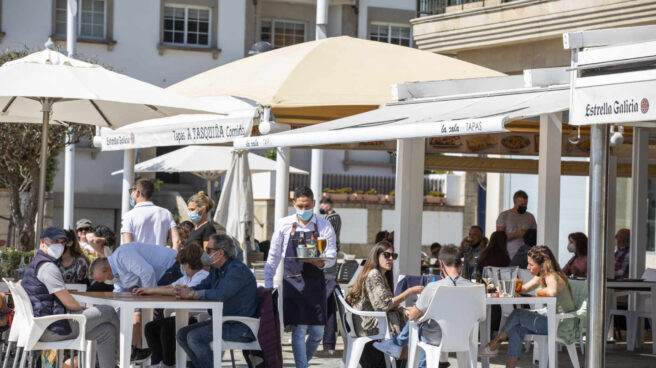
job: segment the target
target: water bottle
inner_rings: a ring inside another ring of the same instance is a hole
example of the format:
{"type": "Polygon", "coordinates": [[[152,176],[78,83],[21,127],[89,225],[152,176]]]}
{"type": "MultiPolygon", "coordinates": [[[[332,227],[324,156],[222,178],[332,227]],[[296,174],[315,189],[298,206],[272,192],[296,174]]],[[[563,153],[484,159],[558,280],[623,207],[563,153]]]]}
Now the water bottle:
{"type": "Polygon", "coordinates": [[[24,261],[24,257],[21,257],[21,261],[18,268],[18,278],[21,279],[22,279],[25,272],[27,266],[24,261]]]}
{"type": "Polygon", "coordinates": [[[474,258],[474,261],[472,273],[476,280],[476,283],[482,283],[482,277],[481,273],[478,272],[478,258],[476,255],[474,258]]]}

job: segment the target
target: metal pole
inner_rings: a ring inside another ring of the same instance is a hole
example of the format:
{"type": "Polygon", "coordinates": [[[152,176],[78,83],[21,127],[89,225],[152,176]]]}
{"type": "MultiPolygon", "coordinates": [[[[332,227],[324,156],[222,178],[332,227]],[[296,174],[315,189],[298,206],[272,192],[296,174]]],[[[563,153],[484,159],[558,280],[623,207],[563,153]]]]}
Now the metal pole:
{"type": "Polygon", "coordinates": [[[609,147],[608,132],[609,126],[601,123],[591,126],[590,180],[589,248],[588,255],[588,275],[589,287],[588,291],[587,342],[585,368],[603,368],[605,363],[604,349],[605,345],[604,325],[606,290],[606,259],[607,233],[606,229],[607,225],[606,216],[608,161],[609,147]]]}
{"type": "Polygon", "coordinates": [[[50,114],[53,102],[51,98],[41,98],[43,120],[42,125],[41,147],[40,154],[40,171],[38,191],[38,206],[36,224],[35,245],[35,249],[38,249],[39,245],[39,237],[42,232],[43,228],[45,193],[46,172],[48,163],[48,140],[49,122],[50,114]]]}
{"type": "MultiPolygon", "coordinates": [[[[318,212],[320,207],[320,201],[322,194],[323,187],[322,183],[324,154],[323,150],[319,149],[311,149],[311,177],[310,186],[316,199],[314,211],[318,212]]],[[[329,5],[329,0],[318,0],[316,8],[316,22],[315,39],[319,40],[327,38],[328,9],[329,5]]]]}
{"type": "Polygon", "coordinates": [[[122,215],[130,210],[130,199],[129,190],[132,186],[134,182],[134,170],[136,153],[136,149],[128,149],[124,151],[123,167],[122,190],[122,215]]]}
{"type": "MultiPolygon", "coordinates": [[[[72,228],[74,223],[74,199],[75,177],[75,144],[69,143],[65,148],[65,172],[63,224],[63,228],[72,228]]],[[[77,0],[68,0],[67,9],[67,53],[69,57],[73,57],[76,52],[77,20],[77,0]]],[[[72,127],[69,131],[69,142],[73,142],[74,138],[72,127]]]]}

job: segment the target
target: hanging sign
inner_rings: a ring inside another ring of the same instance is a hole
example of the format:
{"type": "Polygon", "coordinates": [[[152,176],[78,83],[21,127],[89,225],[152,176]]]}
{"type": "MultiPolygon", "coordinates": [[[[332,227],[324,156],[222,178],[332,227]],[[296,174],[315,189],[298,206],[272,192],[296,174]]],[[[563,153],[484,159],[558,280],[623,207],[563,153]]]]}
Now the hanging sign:
{"type": "Polygon", "coordinates": [[[101,133],[102,145],[102,150],[106,151],[163,146],[173,146],[207,144],[217,144],[231,142],[236,138],[250,136],[253,124],[253,115],[247,115],[234,117],[230,116],[204,115],[197,115],[181,115],[146,121],[125,126],[115,130],[103,128],[101,133]]]}

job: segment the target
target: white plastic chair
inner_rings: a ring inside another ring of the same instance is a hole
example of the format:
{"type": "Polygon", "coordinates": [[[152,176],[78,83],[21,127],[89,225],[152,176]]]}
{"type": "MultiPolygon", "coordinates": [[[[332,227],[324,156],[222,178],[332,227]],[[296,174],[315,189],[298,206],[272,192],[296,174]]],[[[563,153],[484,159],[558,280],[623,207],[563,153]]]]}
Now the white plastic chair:
{"type": "MultiPolygon", "coordinates": [[[[259,343],[258,335],[260,324],[259,318],[255,318],[238,316],[222,316],[222,323],[231,322],[240,322],[246,325],[252,332],[256,340],[249,342],[243,342],[229,341],[222,339],[221,345],[222,351],[229,350],[230,352],[232,367],[235,368],[234,350],[254,350],[261,351],[261,347],[259,343]]],[[[271,294],[274,299],[282,297],[276,293],[278,293],[277,287],[271,294]]]]}
{"type": "MultiPolygon", "coordinates": [[[[607,330],[610,329],[611,316],[624,316],[626,321],[627,350],[631,351],[635,350],[637,337],[639,318],[651,319],[648,306],[652,303],[652,298],[649,292],[641,291],[636,292],[637,303],[636,310],[629,310],[617,309],[617,301],[618,297],[631,295],[632,292],[624,291],[613,291],[610,295],[610,306],[609,310],[606,314],[606,318],[605,325],[607,330]]],[[[647,269],[642,273],[642,280],[656,282],[656,269],[647,269]]],[[[651,321],[652,326],[656,321],[651,321]]],[[[656,344],[654,350],[656,353],[656,344]]]]}
{"type": "MultiPolygon", "coordinates": [[[[14,314],[7,340],[7,347],[3,364],[3,368],[8,368],[9,359],[12,345],[16,346],[16,352],[15,356],[20,357],[20,353],[22,350],[22,345],[18,344],[19,340],[19,334],[27,328],[25,319],[21,309],[15,301],[14,303],[15,307],[14,310],[14,314]]],[[[9,294],[14,294],[13,283],[3,278],[3,280],[8,289],[9,294]]],[[[14,360],[13,368],[17,367],[19,360],[18,357],[14,360]]]]}
{"type": "MultiPolygon", "coordinates": [[[[532,341],[535,343],[533,355],[533,363],[538,359],[540,368],[546,368],[548,363],[548,335],[525,335],[525,341],[532,341]]],[[[585,298],[580,300],[575,300],[576,310],[572,312],[556,314],[556,326],[559,326],[560,322],[566,319],[573,318],[577,319],[581,318],[585,319],[587,315],[587,301],[585,298]]],[[[560,346],[565,346],[573,366],[573,368],[579,368],[580,365],[576,349],[576,343],[568,344],[556,335],[556,344],[560,346]]],[[[570,280],[571,289],[578,288],[587,288],[586,281],[578,280],[570,280]]],[[[579,331],[578,331],[581,354],[584,354],[584,343],[583,334],[585,330],[579,323],[579,331]]]]}
{"type": "MultiPolygon", "coordinates": [[[[344,354],[343,359],[345,368],[358,368],[361,355],[366,344],[372,341],[385,339],[390,337],[388,330],[387,316],[386,312],[359,311],[354,309],[348,304],[340,293],[336,293],[338,300],[338,306],[341,323],[346,341],[344,345],[344,354]],[[378,324],[378,334],[369,336],[358,336],[355,331],[355,323],[352,316],[377,318],[378,324]]],[[[391,367],[391,362],[386,359],[386,366],[391,367]]]]}
{"type": "Polygon", "coordinates": [[[478,350],[478,335],[479,323],[486,319],[485,289],[483,285],[475,285],[471,286],[438,286],[427,310],[421,318],[410,322],[410,333],[408,357],[408,367],[417,368],[419,355],[418,348],[423,349],[426,355],[426,362],[428,367],[438,367],[441,353],[456,352],[458,359],[458,367],[476,367],[478,350]],[[433,320],[439,324],[442,334],[440,345],[433,345],[419,340],[419,329],[418,324],[429,320],[433,320]]]}
{"type": "MultiPolygon", "coordinates": [[[[87,350],[87,341],[85,336],[86,318],[83,314],[64,314],[36,317],[34,316],[31,302],[28,295],[25,291],[20,283],[15,283],[7,282],[13,296],[15,306],[19,313],[23,314],[23,326],[26,328],[20,330],[18,335],[18,346],[23,346],[23,352],[20,364],[20,368],[24,368],[26,363],[27,353],[36,350],[75,350],[81,352],[83,356],[87,350]],[[72,322],[77,322],[79,327],[79,333],[76,338],[54,342],[43,342],[39,341],[43,333],[51,324],[61,320],[68,320],[72,322]]],[[[81,357],[80,362],[86,361],[81,357]]]]}

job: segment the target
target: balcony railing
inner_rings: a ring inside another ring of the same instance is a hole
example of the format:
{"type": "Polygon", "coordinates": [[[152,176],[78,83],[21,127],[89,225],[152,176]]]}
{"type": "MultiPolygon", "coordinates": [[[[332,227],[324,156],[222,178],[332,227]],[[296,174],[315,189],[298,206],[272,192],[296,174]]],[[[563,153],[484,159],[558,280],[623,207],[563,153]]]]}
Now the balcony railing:
{"type": "MultiPolygon", "coordinates": [[[[324,174],[322,183],[324,188],[337,189],[348,187],[354,192],[358,190],[366,192],[373,188],[379,194],[387,194],[395,189],[395,176],[374,176],[356,175],[334,174],[324,174]]],[[[430,177],[424,176],[424,196],[432,191],[446,193],[446,175],[433,175],[430,177]]],[[[310,186],[310,179],[308,175],[290,174],[289,186],[291,191],[300,186],[310,186]]]]}
{"type": "Polygon", "coordinates": [[[448,6],[459,5],[470,3],[484,1],[482,0],[417,0],[417,17],[422,17],[439,14],[443,14],[448,6]]]}

